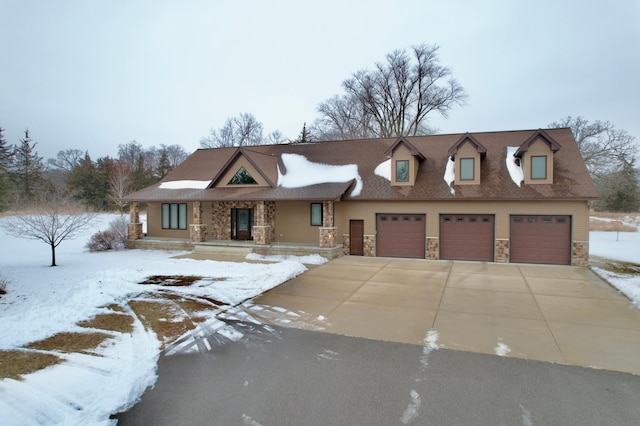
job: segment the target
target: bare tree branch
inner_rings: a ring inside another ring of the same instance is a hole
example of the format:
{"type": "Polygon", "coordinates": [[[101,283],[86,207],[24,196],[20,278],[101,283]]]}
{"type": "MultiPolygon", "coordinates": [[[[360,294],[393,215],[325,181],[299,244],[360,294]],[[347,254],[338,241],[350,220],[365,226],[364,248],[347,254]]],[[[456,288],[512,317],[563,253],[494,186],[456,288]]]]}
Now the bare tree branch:
{"type": "Polygon", "coordinates": [[[63,208],[67,204],[57,197],[52,199],[41,207],[37,213],[14,216],[8,218],[0,224],[7,234],[20,238],[42,241],[51,247],[51,266],[56,266],[56,255],[55,250],[63,241],[77,238],[86,229],[93,219],[94,215],[87,213],[79,213],[73,214],[67,213],[63,213],[63,208]]]}
{"type": "Polygon", "coordinates": [[[387,55],[385,62],[376,63],[373,70],[360,70],[343,82],[344,95],[331,98],[319,105],[318,110],[322,117],[314,123],[313,128],[319,139],[324,139],[323,135],[339,135],[341,140],[357,137],[387,137],[424,134],[430,130],[427,121],[430,115],[436,112],[446,117],[453,107],[464,105],[467,96],[461,85],[451,77],[451,70],[441,65],[437,56],[438,46],[423,44],[411,48],[409,52],[405,50],[395,50],[387,55]]]}

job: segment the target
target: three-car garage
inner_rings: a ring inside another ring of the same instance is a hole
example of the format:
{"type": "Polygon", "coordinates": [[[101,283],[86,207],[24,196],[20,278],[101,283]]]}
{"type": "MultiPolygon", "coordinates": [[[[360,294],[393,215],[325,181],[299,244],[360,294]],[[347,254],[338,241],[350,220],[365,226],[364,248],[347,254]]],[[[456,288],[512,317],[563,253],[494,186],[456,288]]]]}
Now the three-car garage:
{"type": "MultiPolygon", "coordinates": [[[[518,214],[508,216],[509,250],[509,261],[516,263],[571,264],[571,215],[528,215],[518,214]]],[[[496,218],[495,214],[438,214],[439,259],[448,260],[485,261],[491,262],[495,260],[496,218]]],[[[386,257],[425,258],[426,225],[427,214],[376,214],[376,255],[386,257]]]]}

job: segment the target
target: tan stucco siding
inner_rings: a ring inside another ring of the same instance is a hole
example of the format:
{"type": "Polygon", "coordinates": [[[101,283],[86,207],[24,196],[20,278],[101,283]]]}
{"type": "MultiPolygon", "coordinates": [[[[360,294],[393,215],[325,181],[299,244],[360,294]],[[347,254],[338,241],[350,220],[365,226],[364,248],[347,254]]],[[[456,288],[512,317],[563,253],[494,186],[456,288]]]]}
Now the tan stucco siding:
{"type": "Polygon", "coordinates": [[[339,238],[349,232],[349,219],[364,219],[364,235],[375,235],[375,213],[422,213],[427,215],[427,237],[439,237],[439,214],[495,214],[496,239],[508,239],[510,215],[515,214],[550,215],[567,215],[572,216],[572,233],[574,241],[588,241],[588,210],[586,201],[531,202],[527,201],[519,202],[475,201],[471,202],[342,202],[336,203],[336,224],[339,238]]]}
{"type": "Polygon", "coordinates": [[[162,229],[161,214],[161,207],[162,203],[149,203],[147,207],[147,234],[151,237],[174,238],[189,238],[189,225],[193,223],[193,203],[187,203],[187,229],[172,230],[170,229],[162,229]]]}
{"type": "Polygon", "coordinates": [[[312,243],[317,244],[319,240],[319,226],[311,226],[310,209],[311,202],[297,201],[293,202],[276,202],[275,237],[275,242],[312,243]]]}

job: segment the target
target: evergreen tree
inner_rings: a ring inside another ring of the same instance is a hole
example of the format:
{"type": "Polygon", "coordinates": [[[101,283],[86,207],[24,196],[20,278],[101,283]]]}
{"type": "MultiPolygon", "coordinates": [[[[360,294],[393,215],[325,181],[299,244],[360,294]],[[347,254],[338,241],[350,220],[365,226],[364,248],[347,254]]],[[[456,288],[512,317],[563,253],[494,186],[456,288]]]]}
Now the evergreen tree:
{"type": "Polygon", "coordinates": [[[32,140],[28,128],[25,132],[24,138],[20,139],[20,144],[15,147],[13,164],[11,174],[11,176],[15,186],[16,196],[19,201],[24,202],[33,201],[38,190],[43,181],[42,173],[44,169],[43,158],[39,156],[35,150],[37,143],[32,140]]]}
{"type": "Polygon", "coordinates": [[[13,150],[7,143],[3,136],[4,129],[0,127],[0,211],[6,210],[10,204],[10,190],[9,171],[11,168],[13,161],[13,150]]]}
{"type": "Polygon", "coordinates": [[[302,130],[297,139],[294,140],[289,143],[295,144],[304,143],[308,143],[312,142],[312,137],[310,133],[306,127],[306,121],[303,125],[303,126],[302,130]]]}
{"type": "Polygon", "coordinates": [[[96,166],[91,159],[87,152],[84,158],[74,167],[69,176],[68,185],[75,198],[82,203],[89,209],[100,211],[105,209],[106,205],[106,184],[107,180],[103,177],[96,166]]]}
{"type": "Polygon", "coordinates": [[[160,179],[164,178],[172,169],[169,159],[167,151],[164,147],[161,148],[161,152],[156,171],[156,176],[160,179]]]}

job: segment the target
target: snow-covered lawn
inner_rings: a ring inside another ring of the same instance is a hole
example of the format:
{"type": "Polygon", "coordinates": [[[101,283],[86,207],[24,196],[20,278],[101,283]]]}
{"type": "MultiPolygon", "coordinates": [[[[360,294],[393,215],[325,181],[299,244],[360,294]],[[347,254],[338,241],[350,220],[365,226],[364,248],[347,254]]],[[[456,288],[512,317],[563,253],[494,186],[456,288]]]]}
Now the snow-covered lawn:
{"type": "MultiPolygon", "coordinates": [[[[110,424],[109,415],[128,409],[156,379],[156,362],[163,342],[134,315],[128,301],[142,295],[159,294],[167,287],[137,284],[153,275],[193,275],[205,278],[187,287],[171,287],[171,293],[206,297],[231,305],[239,303],[300,274],[307,269],[302,262],[294,257],[267,264],[205,261],[171,258],[181,253],[138,250],[90,253],[83,248],[89,236],[96,231],[107,228],[116,215],[99,215],[85,237],[63,242],[57,249],[58,267],[49,267],[50,249],[41,242],[14,238],[7,235],[0,229],[0,276],[8,281],[7,294],[0,298],[0,350],[36,351],[23,346],[63,332],[87,333],[93,330],[78,326],[78,322],[90,319],[99,314],[113,313],[113,305],[134,318],[133,333],[107,332],[113,336],[88,353],[52,351],[65,362],[24,376],[22,380],[0,379],[0,425],[46,424],[110,424]]],[[[215,310],[199,314],[205,317],[205,327],[216,323],[215,310]]],[[[321,258],[306,259],[319,264],[321,258]]]]}

